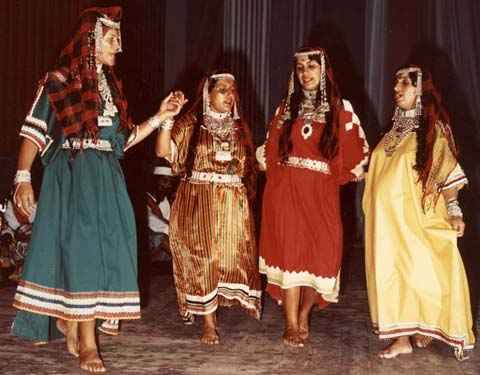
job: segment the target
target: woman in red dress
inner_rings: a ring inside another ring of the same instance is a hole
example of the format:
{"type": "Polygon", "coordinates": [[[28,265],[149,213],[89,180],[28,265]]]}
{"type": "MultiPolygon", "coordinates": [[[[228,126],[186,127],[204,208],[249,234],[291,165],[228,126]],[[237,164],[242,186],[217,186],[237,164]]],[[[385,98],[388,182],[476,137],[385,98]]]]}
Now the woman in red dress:
{"type": "Polygon", "coordinates": [[[257,158],[266,168],[267,182],[264,195],[260,244],[260,272],[267,276],[267,293],[284,307],[286,322],[283,338],[285,345],[302,347],[309,334],[309,318],[312,307],[316,304],[322,308],[338,300],[339,282],[342,254],[342,226],[340,214],[340,185],[363,179],[363,168],[367,161],[368,147],[363,130],[350,102],[342,99],[334,79],[332,69],[324,50],[319,48],[304,48],[296,53],[287,96],[280,106],[270,125],[265,146],[257,152],[257,158]]]}

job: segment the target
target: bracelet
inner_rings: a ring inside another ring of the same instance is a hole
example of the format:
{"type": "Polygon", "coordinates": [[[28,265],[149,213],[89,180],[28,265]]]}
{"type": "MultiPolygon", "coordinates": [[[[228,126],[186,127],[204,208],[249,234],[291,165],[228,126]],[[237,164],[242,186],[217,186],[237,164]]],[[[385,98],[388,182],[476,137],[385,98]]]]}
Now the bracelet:
{"type": "Polygon", "coordinates": [[[173,128],[174,124],[174,120],[171,118],[166,118],[160,125],[161,129],[164,130],[169,131],[173,128]]]}
{"type": "Polygon", "coordinates": [[[161,122],[158,116],[151,116],[146,122],[148,126],[154,130],[158,128],[159,128],[161,122]]]}
{"type": "Polygon", "coordinates": [[[31,183],[31,174],[29,170],[17,170],[14,180],[14,184],[16,185],[20,183],[25,183],[23,182],[31,183]]]}
{"type": "Polygon", "coordinates": [[[462,218],[463,216],[462,210],[457,199],[453,199],[447,202],[447,213],[449,217],[458,217],[462,218]]]}

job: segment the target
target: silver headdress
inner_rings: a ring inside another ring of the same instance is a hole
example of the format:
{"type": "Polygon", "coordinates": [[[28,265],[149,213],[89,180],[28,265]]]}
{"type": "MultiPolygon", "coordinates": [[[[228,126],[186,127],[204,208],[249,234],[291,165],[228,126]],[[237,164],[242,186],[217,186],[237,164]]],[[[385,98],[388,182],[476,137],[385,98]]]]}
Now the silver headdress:
{"type": "Polygon", "coordinates": [[[235,99],[233,109],[233,118],[231,113],[219,115],[218,113],[211,109],[210,103],[209,90],[208,92],[209,83],[210,79],[218,80],[219,79],[224,79],[226,78],[235,81],[235,77],[229,73],[221,73],[215,74],[210,76],[205,82],[203,88],[202,96],[203,102],[203,114],[212,117],[231,117],[235,120],[240,118],[238,111],[236,97],[235,99]]]}
{"type": "MultiPolygon", "coordinates": [[[[103,17],[98,17],[95,26],[94,34],[95,40],[95,50],[97,57],[101,50],[101,42],[103,35],[102,25],[110,28],[120,30],[120,22],[113,21],[104,15],[103,17]]],[[[119,52],[122,52],[122,47],[121,38],[119,32],[119,52]]]]}
{"type": "Polygon", "coordinates": [[[409,67],[400,70],[395,74],[402,74],[417,73],[417,77],[415,85],[416,89],[416,97],[415,116],[419,118],[422,114],[422,112],[421,97],[423,93],[422,84],[422,70],[418,67],[409,67]]]}
{"type": "MultiPolygon", "coordinates": [[[[320,100],[320,104],[317,109],[318,112],[324,113],[329,111],[330,109],[329,103],[326,90],[326,62],[325,53],[323,49],[316,49],[311,51],[299,52],[295,53],[294,58],[305,57],[309,57],[313,55],[320,55],[320,85],[319,89],[321,97],[320,100]]],[[[291,97],[295,90],[295,71],[292,71],[290,76],[288,90],[286,106],[289,107],[290,103],[291,97]]]]}

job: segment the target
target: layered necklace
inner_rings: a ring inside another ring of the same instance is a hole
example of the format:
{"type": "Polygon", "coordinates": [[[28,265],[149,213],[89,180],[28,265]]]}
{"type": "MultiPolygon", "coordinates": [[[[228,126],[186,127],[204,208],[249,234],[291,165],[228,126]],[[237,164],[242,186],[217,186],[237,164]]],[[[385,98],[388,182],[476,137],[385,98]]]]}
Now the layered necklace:
{"type": "Polygon", "coordinates": [[[385,135],[383,144],[385,152],[387,156],[392,156],[396,149],[403,140],[407,136],[412,132],[419,127],[419,118],[416,114],[415,109],[404,111],[397,107],[395,110],[395,113],[393,117],[393,125],[391,130],[385,135]]]}
{"type": "Polygon", "coordinates": [[[300,106],[299,115],[304,118],[304,124],[301,129],[301,133],[302,137],[306,140],[311,136],[313,132],[313,128],[312,124],[314,120],[318,122],[325,122],[325,113],[322,109],[321,106],[315,107],[316,102],[317,90],[303,90],[304,98],[300,106]]]}
{"type": "Polygon", "coordinates": [[[234,132],[234,120],[231,113],[220,113],[209,109],[207,113],[204,116],[204,128],[212,135],[214,143],[215,159],[219,161],[231,161],[233,157],[232,155],[232,151],[234,132]]]}
{"type": "Polygon", "coordinates": [[[97,68],[98,91],[102,99],[103,107],[103,117],[114,117],[118,110],[113,100],[112,94],[109,86],[104,72],[100,64],[97,68]]]}

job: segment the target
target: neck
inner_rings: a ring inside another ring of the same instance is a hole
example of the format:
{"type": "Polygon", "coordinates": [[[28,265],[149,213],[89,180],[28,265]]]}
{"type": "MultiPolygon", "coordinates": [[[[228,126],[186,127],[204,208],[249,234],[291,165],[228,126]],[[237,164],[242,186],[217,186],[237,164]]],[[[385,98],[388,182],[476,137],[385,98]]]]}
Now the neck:
{"type": "Polygon", "coordinates": [[[308,99],[312,100],[316,98],[317,94],[317,90],[307,90],[303,89],[303,93],[305,98],[308,99]]]}

